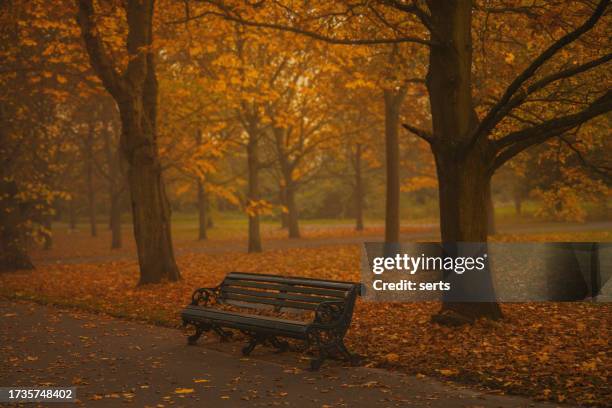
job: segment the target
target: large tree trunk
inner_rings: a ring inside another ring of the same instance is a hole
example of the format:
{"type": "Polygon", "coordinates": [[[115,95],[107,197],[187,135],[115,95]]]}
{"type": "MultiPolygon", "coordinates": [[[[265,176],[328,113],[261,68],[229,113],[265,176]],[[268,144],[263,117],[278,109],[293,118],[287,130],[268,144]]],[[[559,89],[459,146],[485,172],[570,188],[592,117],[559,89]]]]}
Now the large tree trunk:
{"type": "Polygon", "coordinates": [[[399,161],[399,141],[398,137],[400,109],[405,95],[405,90],[400,90],[396,91],[384,89],[385,117],[386,181],[386,200],[385,223],[385,244],[395,244],[399,243],[400,224],[400,184],[399,161]]]}
{"type": "MultiPolygon", "coordinates": [[[[471,76],[472,53],[471,38],[471,1],[429,0],[428,4],[431,11],[433,28],[437,35],[436,45],[431,47],[428,73],[426,83],[429,92],[434,135],[432,149],[435,157],[439,187],[441,239],[444,244],[464,242],[486,242],[488,229],[488,193],[490,178],[491,151],[486,138],[473,146],[470,142],[472,132],[479,123],[473,107],[471,76]]],[[[441,313],[435,317],[436,321],[450,324],[468,322],[480,317],[501,318],[501,310],[497,302],[452,303],[444,301],[441,313]]],[[[480,282],[494,294],[491,276],[487,274],[488,282],[480,282]]]]}
{"type": "Polygon", "coordinates": [[[93,161],[94,127],[93,123],[89,123],[88,133],[85,142],[85,168],[87,192],[88,208],[88,213],[90,224],[90,230],[91,236],[96,237],[97,235],[96,208],[96,198],[94,182],[94,165],[93,161]]]}
{"type": "Polygon", "coordinates": [[[27,252],[27,235],[23,223],[23,211],[16,197],[18,192],[16,183],[13,181],[6,181],[4,177],[0,177],[0,195],[3,197],[0,200],[0,271],[24,269],[32,269],[33,265],[27,252]]]}
{"type": "Polygon", "coordinates": [[[198,213],[199,229],[198,240],[206,240],[207,238],[208,217],[207,215],[208,203],[204,184],[202,180],[198,179],[197,183],[198,197],[198,213]]]}
{"type": "Polygon", "coordinates": [[[249,228],[248,243],[248,252],[250,253],[262,251],[260,231],[260,224],[259,209],[257,204],[259,201],[259,178],[258,139],[257,135],[250,134],[247,146],[248,178],[248,184],[247,205],[250,209],[248,215],[248,224],[249,228]]]}
{"type": "Polygon", "coordinates": [[[155,70],[153,42],[153,28],[154,0],[130,0],[124,2],[127,18],[128,32],[126,44],[130,58],[124,74],[120,75],[109,55],[106,54],[96,23],[96,17],[92,0],[79,0],[78,22],[92,65],[100,77],[105,87],[115,99],[119,108],[122,125],[120,147],[127,164],[127,177],[131,198],[132,216],[140,269],[140,284],[161,282],[165,280],[175,281],[181,278],[175,261],[172,244],[170,222],[170,209],[163,181],[162,170],[158,154],[156,129],[158,85],[155,70]]]}
{"type": "MultiPolygon", "coordinates": [[[[175,281],[181,278],[175,261],[172,244],[170,224],[170,207],[168,202],[162,177],[162,172],[155,145],[146,145],[133,150],[127,149],[126,153],[128,165],[128,180],[131,196],[131,203],[135,237],[137,245],[139,262],[141,274],[140,279],[140,284],[164,282],[164,280],[175,281]]],[[[132,124],[128,124],[124,137],[127,140],[134,139],[138,140],[143,136],[148,139],[146,135],[131,133],[132,124]]],[[[125,117],[124,122],[131,122],[130,118],[125,117]]]]}
{"type": "Polygon", "coordinates": [[[363,213],[364,189],[362,175],[362,145],[357,142],[354,160],[355,182],[355,189],[354,193],[355,205],[355,214],[356,230],[361,232],[364,228],[363,213]]]}
{"type": "MultiPolygon", "coordinates": [[[[437,156],[440,203],[440,217],[442,240],[443,244],[468,243],[486,243],[488,232],[488,208],[489,204],[487,187],[490,181],[485,167],[487,163],[483,160],[478,151],[462,160],[455,160],[451,157],[437,156]]],[[[466,323],[480,317],[486,317],[496,319],[501,317],[501,310],[498,304],[494,302],[464,302],[458,303],[444,302],[442,312],[433,319],[441,323],[452,324],[466,323]]],[[[470,275],[465,274],[460,277],[466,291],[478,286],[480,295],[494,297],[494,289],[490,274],[478,275],[478,281],[470,281],[470,275]]],[[[463,289],[456,286],[452,288],[456,292],[463,289]]]]}

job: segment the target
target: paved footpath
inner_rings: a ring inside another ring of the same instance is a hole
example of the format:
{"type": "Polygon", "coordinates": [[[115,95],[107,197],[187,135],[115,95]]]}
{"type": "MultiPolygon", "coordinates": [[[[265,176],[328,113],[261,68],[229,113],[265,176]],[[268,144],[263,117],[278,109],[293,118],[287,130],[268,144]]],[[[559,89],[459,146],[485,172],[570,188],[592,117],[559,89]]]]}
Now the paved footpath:
{"type": "MultiPolygon", "coordinates": [[[[308,361],[298,354],[290,352],[280,355],[265,347],[256,349],[250,359],[240,358],[240,342],[232,342],[220,345],[211,338],[196,346],[186,346],[184,335],[179,330],[159,327],[103,316],[29,303],[0,300],[0,386],[76,386],[80,406],[107,407],[135,406],[140,407],[286,407],[431,407],[436,408],[555,407],[518,397],[494,395],[425,378],[417,378],[383,370],[361,367],[343,367],[335,363],[324,366],[318,374],[304,370],[308,361]]],[[[58,407],[76,405],[53,403],[45,406],[58,407]]]]}

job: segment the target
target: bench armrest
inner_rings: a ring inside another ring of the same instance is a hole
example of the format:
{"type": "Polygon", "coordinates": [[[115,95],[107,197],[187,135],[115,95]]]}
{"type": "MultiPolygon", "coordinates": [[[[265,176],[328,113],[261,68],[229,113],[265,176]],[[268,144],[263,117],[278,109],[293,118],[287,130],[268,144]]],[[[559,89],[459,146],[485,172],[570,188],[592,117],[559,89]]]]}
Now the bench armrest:
{"type": "Polygon", "coordinates": [[[219,291],[219,287],[213,287],[211,288],[200,288],[195,290],[192,295],[192,300],[191,305],[197,306],[198,305],[206,306],[210,304],[218,302],[219,291]]]}
{"type": "Polygon", "coordinates": [[[345,313],[346,301],[324,301],[319,304],[316,309],[314,321],[310,327],[326,329],[332,328],[342,323],[345,318],[345,313]]]}

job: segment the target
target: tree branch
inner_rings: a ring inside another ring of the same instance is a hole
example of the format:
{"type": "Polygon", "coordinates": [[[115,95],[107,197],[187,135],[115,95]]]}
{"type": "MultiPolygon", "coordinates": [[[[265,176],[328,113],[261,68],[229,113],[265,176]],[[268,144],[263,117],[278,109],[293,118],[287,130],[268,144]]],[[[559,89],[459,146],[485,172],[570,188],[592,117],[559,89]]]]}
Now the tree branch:
{"type": "Polygon", "coordinates": [[[382,0],[382,3],[395,8],[404,12],[412,14],[416,16],[421,22],[430,32],[434,36],[436,35],[431,20],[431,16],[425,11],[419,7],[414,2],[411,4],[405,4],[397,0],[382,0]]]}
{"type": "Polygon", "coordinates": [[[588,107],[577,113],[564,116],[547,121],[538,125],[517,131],[509,134],[503,138],[494,142],[494,147],[499,153],[494,160],[492,169],[495,170],[513,157],[529,147],[543,142],[553,137],[558,136],[578,126],[595,117],[608,112],[612,110],[612,91],[609,90],[599,98],[591,103],[588,107]]]}
{"type": "Polygon", "coordinates": [[[402,124],[402,126],[410,132],[429,143],[431,146],[435,141],[433,135],[429,132],[425,130],[418,128],[412,126],[407,124],[402,124]]]}
{"type": "MultiPolygon", "coordinates": [[[[505,117],[509,115],[511,111],[526,101],[528,96],[536,92],[557,81],[571,77],[602,65],[612,60],[612,52],[602,57],[588,62],[550,75],[535,82],[522,92],[516,95],[507,103],[505,107],[500,110],[496,118],[492,124],[491,129],[505,117]]],[[[531,99],[529,100],[533,102],[537,100],[531,99]]]]}
{"type": "MultiPolygon", "coordinates": [[[[610,0],[601,0],[591,16],[580,26],[573,31],[560,38],[539,55],[522,73],[518,75],[508,87],[501,98],[496,105],[492,107],[476,129],[475,129],[468,147],[475,145],[479,138],[486,135],[506,116],[509,111],[507,107],[511,99],[526,81],[531,78],[542,65],[556,54],[560,50],[576,40],[585,33],[592,29],[604,13],[609,4],[610,0]]],[[[540,88],[561,78],[557,78],[544,83],[540,88]]]]}
{"type": "MultiPolygon", "coordinates": [[[[290,32],[302,35],[331,44],[340,45],[372,45],[381,44],[414,43],[430,46],[432,42],[418,37],[406,36],[408,37],[388,38],[354,39],[348,38],[337,38],[328,36],[309,30],[281,24],[254,21],[246,20],[237,15],[231,14],[229,9],[215,1],[209,0],[200,0],[218,8],[221,12],[207,11],[195,16],[192,16],[188,19],[193,20],[211,15],[246,26],[290,32]]],[[[173,21],[174,24],[181,24],[187,20],[183,19],[178,21],[173,21]]]]}
{"type": "Polygon", "coordinates": [[[94,19],[94,9],[92,0],[78,0],[78,8],[77,21],[81,31],[81,35],[85,43],[86,48],[89,55],[91,64],[103,83],[107,90],[116,98],[123,94],[125,86],[120,74],[116,70],[106,52],[103,44],[101,40],[98,36],[96,25],[94,19]]]}
{"type": "Polygon", "coordinates": [[[558,138],[565,143],[576,155],[583,166],[589,169],[605,178],[608,183],[612,183],[612,173],[608,167],[601,167],[589,162],[577,148],[568,140],[562,136],[558,138]]]}

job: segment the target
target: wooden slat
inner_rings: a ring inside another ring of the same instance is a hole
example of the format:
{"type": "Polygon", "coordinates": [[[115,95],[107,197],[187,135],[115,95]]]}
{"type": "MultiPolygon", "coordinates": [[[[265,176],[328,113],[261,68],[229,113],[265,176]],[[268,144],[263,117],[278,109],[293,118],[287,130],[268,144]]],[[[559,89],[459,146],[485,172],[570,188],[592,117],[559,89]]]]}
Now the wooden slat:
{"type": "Polygon", "coordinates": [[[227,293],[233,293],[264,298],[281,299],[312,303],[319,303],[327,301],[336,300],[336,298],[322,297],[316,296],[302,295],[289,293],[285,293],[274,291],[251,290],[247,289],[239,288],[228,286],[224,286],[222,290],[227,293]]]}
{"type": "Polygon", "coordinates": [[[303,322],[266,316],[250,315],[237,312],[224,311],[199,307],[189,306],[183,310],[181,314],[186,320],[207,321],[214,321],[222,323],[232,323],[238,328],[244,328],[245,326],[256,327],[263,327],[271,329],[280,330],[287,332],[304,332],[308,323],[303,322]]]}
{"type": "Polygon", "coordinates": [[[255,303],[267,304],[282,307],[299,309],[316,310],[317,308],[317,304],[300,302],[285,300],[273,299],[251,296],[244,295],[231,293],[225,293],[225,298],[233,300],[244,301],[244,302],[255,303]]]}
{"type": "Polygon", "coordinates": [[[232,278],[228,278],[223,282],[223,286],[227,285],[262,289],[309,294],[313,294],[332,297],[342,299],[347,298],[348,290],[327,289],[308,287],[274,283],[264,283],[256,281],[245,280],[232,278]]]}
{"type": "Polygon", "coordinates": [[[242,318],[251,318],[259,320],[262,319],[268,321],[272,321],[282,323],[302,326],[308,324],[307,322],[296,320],[288,319],[280,317],[264,315],[258,315],[230,310],[224,310],[192,305],[187,305],[183,311],[183,313],[193,313],[197,315],[208,315],[231,316],[238,316],[242,318]]]}
{"type": "Polygon", "coordinates": [[[272,282],[293,285],[298,285],[322,288],[346,290],[352,290],[358,283],[347,282],[326,280],[307,278],[288,277],[273,275],[236,272],[232,272],[227,275],[227,278],[249,280],[265,282],[272,282]]]}

